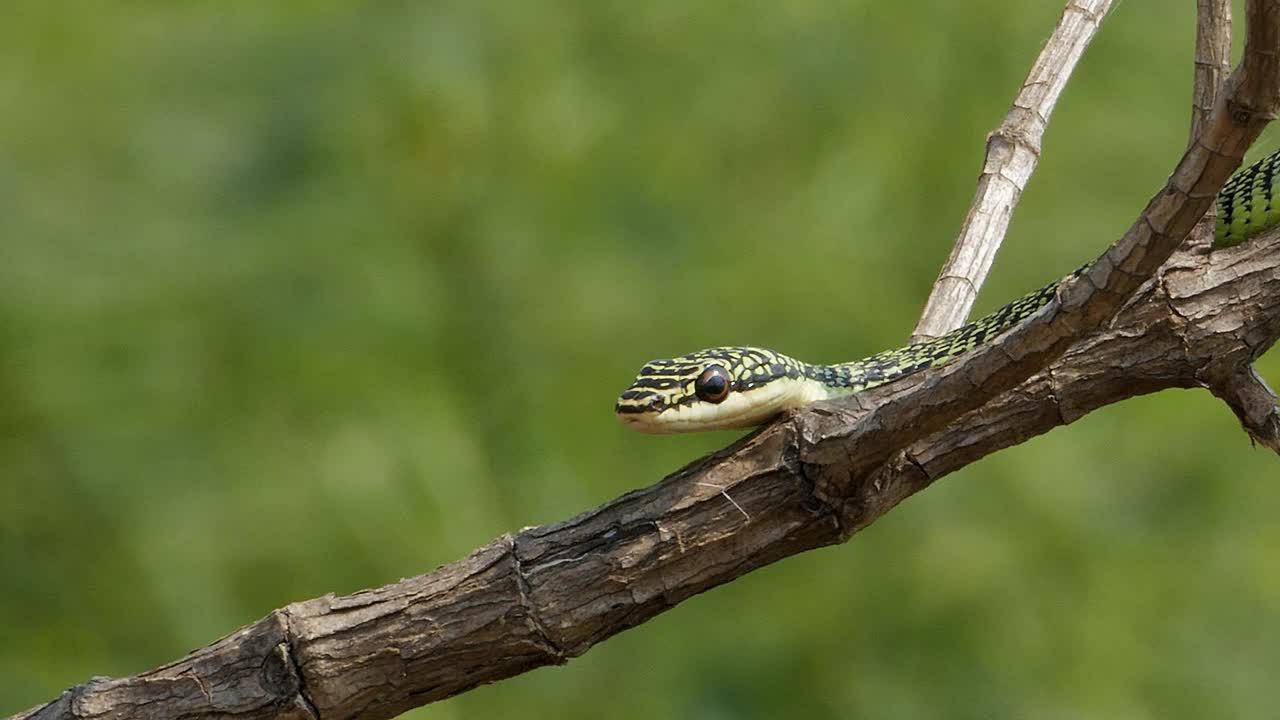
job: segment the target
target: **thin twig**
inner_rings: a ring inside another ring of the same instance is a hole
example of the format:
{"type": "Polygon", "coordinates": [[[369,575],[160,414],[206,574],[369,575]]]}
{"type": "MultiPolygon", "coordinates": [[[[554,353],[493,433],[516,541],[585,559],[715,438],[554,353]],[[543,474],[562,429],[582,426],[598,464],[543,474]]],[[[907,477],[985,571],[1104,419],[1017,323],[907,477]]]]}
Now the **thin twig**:
{"type": "Polygon", "coordinates": [[[1188,147],[1198,137],[1230,73],[1230,58],[1232,35],[1232,13],[1230,0],[1198,0],[1197,25],[1194,68],[1194,82],[1192,108],[1192,119],[1188,141],[1188,147]]]}
{"type": "Polygon", "coordinates": [[[958,327],[965,322],[1002,242],[1015,206],[1038,162],[1044,133],[1055,105],[1076,65],[1098,30],[1103,19],[1112,7],[1112,0],[1070,0],[1065,7],[1051,36],[1040,53],[1001,125],[988,136],[984,164],[975,195],[950,256],[939,274],[910,341],[914,343],[937,337],[958,327]]]}
{"type": "MultiPolygon", "coordinates": [[[[612,635],[639,624],[691,596],[787,556],[840,541],[847,531],[812,494],[811,471],[778,450],[790,424],[780,423],[725,453],[700,461],[654,485],[633,491],[567,521],[510,535],[429,573],[349,596],[326,596],[290,605],[176,662],[129,678],[93,680],[10,720],[75,720],[116,717],[179,718],[233,716],[242,720],[312,719],[316,717],[382,718],[541,666],[562,663],[612,635]],[[729,485],[756,510],[750,523],[726,520],[722,499],[705,489],[729,485]]],[[[907,461],[885,465],[867,479],[858,498],[864,526],[935,480],[993,453],[1073,421],[1096,409],[1143,393],[1201,385],[1201,369],[1242,364],[1280,338],[1280,228],[1233,249],[1211,254],[1185,249],[1163,268],[1165,284],[1148,284],[1110,328],[1076,345],[1045,371],[939,432],[913,441],[907,461]]],[[[1277,413],[1264,402],[1231,400],[1258,429],[1277,413]]]]}
{"type": "MultiPolygon", "coordinates": [[[[695,595],[783,557],[846,539],[946,470],[927,449],[950,448],[958,465],[967,464],[1007,439],[1062,424],[1076,412],[1159,388],[1201,384],[1201,370],[1245,364],[1280,337],[1280,264],[1275,231],[1227,252],[1181,256],[1196,290],[1162,296],[1150,279],[1200,217],[1280,102],[1280,0],[1250,0],[1245,58],[1193,146],[1132,228],[1082,278],[1064,284],[1057,299],[1023,325],[953,364],[841,401],[815,404],[665,478],[561,524],[522,530],[431,573],[344,597],[327,596],[289,606],[185,658],[134,678],[92,681],[18,717],[27,720],[97,717],[384,718],[467,689],[579,655],[606,638],[645,621],[695,595]],[[724,505],[702,486],[729,488],[755,511],[752,523],[724,522],[724,505]],[[1094,347],[1048,365],[1087,336],[1094,347]],[[988,434],[997,420],[1012,434],[988,434]],[[1235,259],[1229,273],[1211,271],[1235,259]],[[1092,391],[1075,386],[1090,379],[1092,391]]],[[[1274,416],[1255,385],[1241,409],[1264,424],[1274,416]]]]}
{"type": "Polygon", "coordinates": [[[751,521],[751,516],[730,496],[725,488],[719,485],[708,483],[698,483],[698,485],[715,489],[744,516],[747,521],[751,521]]]}
{"type": "Polygon", "coordinates": [[[1243,60],[1228,82],[1228,91],[1218,100],[1201,136],[1186,152],[1163,187],[1149,202],[1131,228],[1080,275],[1063,282],[1056,300],[1006,334],[970,352],[963,362],[876,388],[827,405],[835,420],[825,420],[818,412],[802,412],[802,462],[840,469],[815,481],[833,498],[848,497],[859,479],[911,442],[910,437],[932,432],[971,411],[1043,368],[1085,334],[1103,326],[1173,253],[1208,210],[1225,181],[1280,107],[1280,0],[1251,0],[1247,6],[1247,35],[1243,60]]]}

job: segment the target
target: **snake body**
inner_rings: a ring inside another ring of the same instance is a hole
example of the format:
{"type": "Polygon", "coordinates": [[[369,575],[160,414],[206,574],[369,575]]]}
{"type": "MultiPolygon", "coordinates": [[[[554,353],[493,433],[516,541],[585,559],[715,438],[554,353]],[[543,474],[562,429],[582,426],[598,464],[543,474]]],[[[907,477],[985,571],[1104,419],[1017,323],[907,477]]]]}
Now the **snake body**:
{"type": "MultiPolygon", "coordinates": [[[[821,400],[853,394],[949,361],[989,341],[1023,321],[1053,299],[1061,279],[1016,300],[986,316],[932,340],[890,350],[852,362],[829,365],[810,364],[771,350],[752,347],[718,347],[646,363],[630,386],[619,397],[614,411],[625,425],[647,433],[671,433],[749,427],[763,423],[783,411],[821,400]]],[[[1280,221],[1280,193],[1274,181],[1280,169],[1280,152],[1273,153],[1230,177],[1216,199],[1215,246],[1235,246],[1280,221]]]]}

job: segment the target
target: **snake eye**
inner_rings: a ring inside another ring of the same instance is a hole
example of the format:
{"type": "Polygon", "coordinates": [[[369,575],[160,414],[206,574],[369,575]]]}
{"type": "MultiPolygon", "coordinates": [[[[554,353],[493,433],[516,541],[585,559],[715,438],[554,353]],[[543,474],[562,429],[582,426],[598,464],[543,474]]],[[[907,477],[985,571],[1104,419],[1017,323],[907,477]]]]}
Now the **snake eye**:
{"type": "Polygon", "coordinates": [[[731,383],[727,372],[721,365],[709,365],[694,383],[694,391],[698,398],[704,401],[717,404],[723,401],[728,397],[731,383]]]}

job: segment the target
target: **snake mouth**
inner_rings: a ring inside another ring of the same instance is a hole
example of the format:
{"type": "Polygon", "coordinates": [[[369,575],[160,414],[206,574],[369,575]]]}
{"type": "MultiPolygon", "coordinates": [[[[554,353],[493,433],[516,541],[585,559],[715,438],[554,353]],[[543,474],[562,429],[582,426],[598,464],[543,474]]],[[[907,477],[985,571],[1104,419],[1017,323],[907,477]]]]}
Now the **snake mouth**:
{"type": "Polygon", "coordinates": [[[648,409],[629,407],[625,409],[619,408],[616,417],[623,426],[635,431],[647,434],[668,434],[676,431],[660,420],[661,410],[656,408],[648,409]]]}

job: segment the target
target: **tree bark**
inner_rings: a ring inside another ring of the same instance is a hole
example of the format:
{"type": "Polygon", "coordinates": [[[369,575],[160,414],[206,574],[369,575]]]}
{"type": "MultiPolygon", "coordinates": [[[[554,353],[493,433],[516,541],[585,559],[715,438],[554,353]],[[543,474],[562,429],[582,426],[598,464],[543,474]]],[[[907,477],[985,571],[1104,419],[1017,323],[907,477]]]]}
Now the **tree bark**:
{"type": "Polygon", "coordinates": [[[847,399],[808,406],[646,487],[564,522],[512,533],[430,573],[345,597],[327,596],[290,605],[173,663],[127,679],[96,678],[14,718],[382,718],[541,666],[563,663],[618,632],[636,626],[687,598],[787,556],[844,541],[916,491],[981,457],[1068,423],[1103,405],[1161,389],[1206,387],[1229,406],[1255,441],[1280,453],[1280,409],[1251,364],[1280,337],[1280,229],[1239,247],[1210,252],[1202,239],[1182,243],[1280,102],[1280,1],[1252,0],[1248,6],[1246,55],[1172,176],[1130,230],[1080,276],[1063,282],[1057,298],[1017,328],[952,364],[847,399]]]}
{"type": "Polygon", "coordinates": [[[436,571],[347,597],[328,596],[292,604],[172,664],[129,678],[92,680],[14,718],[382,718],[544,665],[562,663],[610,636],[637,625],[689,597],[789,555],[842,541],[936,479],[998,450],[1074,421],[1097,408],[1126,398],[1170,388],[1207,387],[1229,402],[1256,441],[1280,453],[1280,415],[1272,393],[1252,375],[1251,362],[1280,338],[1280,229],[1235,248],[1213,251],[1195,244],[1177,253],[1107,328],[1080,340],[1062,358],[1013,389],[935,433],[919,438],[874,471],[850,479],[841,499],[821,492],[824,477],[840,470],[842,463],[814,464],[802,438],[839,426],[842,411],[831,404],[805,410],[691,464],[653,486],[632,492],[568,521],[509,534],[436,571]],[[750,516],[745,518],[721,490],[750,516]]]}

